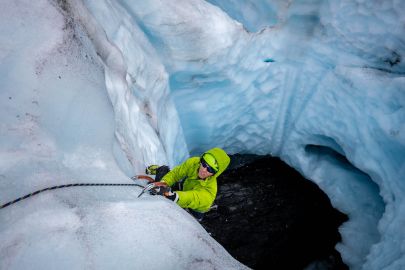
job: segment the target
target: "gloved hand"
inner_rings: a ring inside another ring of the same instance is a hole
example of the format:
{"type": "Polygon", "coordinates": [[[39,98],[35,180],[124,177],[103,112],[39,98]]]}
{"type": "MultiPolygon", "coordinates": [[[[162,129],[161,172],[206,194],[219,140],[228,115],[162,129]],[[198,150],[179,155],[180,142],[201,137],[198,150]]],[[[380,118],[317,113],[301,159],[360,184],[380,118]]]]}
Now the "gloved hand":
{"type": "Polygon", "coordinates": [[[171,189],[166,183],[162,182],[156,182],[152,184],[154,185],[153,186],[149,191],[151,195],[159,195],[164,196],[169,199],[175,202],[179,201],[178,200],[178,194],[174,192],[171,191],[171,189]]]}
{"type": "Polygon", "coordinates": [[[162,182],[153,182],[144,187],[140,194],[139,193],[138,198],[142,196],[144,193],[144,192],[148,191],[150,194],[155,195],[163,195],[164,190],[163,189],[168,188],[169,188],[166,183],[162,182]],[[160,187],[163,187],[162,191],[160,188],[160,187]]]}
{"type": "Polygon", "coordinates": [[[151,187],[149,191],[151,195],[160,195],[164,196],[164,194],[169,192],[171,191],[170,187],[167,186],[167,184],[159,182],[155,182],[152,187],[151,187]]]}
{"type": "Polygon", "coordinates": [[[171,200],[176,203],[177,202],[179,198],[177,193],[176,192],[172,192],[171,189],[168,193],[164,194],[165,197],[171,200]]]}

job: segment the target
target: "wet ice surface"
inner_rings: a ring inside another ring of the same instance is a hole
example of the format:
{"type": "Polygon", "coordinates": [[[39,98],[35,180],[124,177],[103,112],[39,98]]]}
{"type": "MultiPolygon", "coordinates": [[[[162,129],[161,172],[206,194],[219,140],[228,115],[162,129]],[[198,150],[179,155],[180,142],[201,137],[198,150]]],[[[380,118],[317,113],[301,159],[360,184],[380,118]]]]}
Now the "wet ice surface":
{"type": "Polygon", "coordinates": [[[315,184],[306,180],[297,172],[278,159],[268,156],[252,161],[253,157],[233,156],[233,161],[250,159],[251,163],[228,170],[219,179],[219,190],[216,202],[219,209],[209,212],[206,216],[202,224],[213,237],[220,243],[238,260],[255,269],[302,269],[315,260],[322,269],[345,269],[348,267],[342,263],[340,255],[334,248],[335,244],[341,239],[337,227],[347,219],[346,215],[338,211],[331,206],[329,199],[315,184]]]}

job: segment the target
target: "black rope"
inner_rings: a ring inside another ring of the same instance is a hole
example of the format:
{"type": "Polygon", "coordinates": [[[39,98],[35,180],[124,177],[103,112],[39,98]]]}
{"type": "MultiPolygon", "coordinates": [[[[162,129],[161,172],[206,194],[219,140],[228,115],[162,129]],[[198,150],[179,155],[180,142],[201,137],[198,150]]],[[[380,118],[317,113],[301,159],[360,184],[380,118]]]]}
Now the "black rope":
{"type": "Polygon", "coordinates": [[[144,188],[145,187],[139,184],[129,183],[101,183],[76,183],[74,184],[69,184],[54,186],[42,189],[26,195],[4,204],[0,206],[0,209],[4,208],[18,202],[38,194],[45,191],[52,190],[69,187],[84,186],[136,186],[144,188]]]}

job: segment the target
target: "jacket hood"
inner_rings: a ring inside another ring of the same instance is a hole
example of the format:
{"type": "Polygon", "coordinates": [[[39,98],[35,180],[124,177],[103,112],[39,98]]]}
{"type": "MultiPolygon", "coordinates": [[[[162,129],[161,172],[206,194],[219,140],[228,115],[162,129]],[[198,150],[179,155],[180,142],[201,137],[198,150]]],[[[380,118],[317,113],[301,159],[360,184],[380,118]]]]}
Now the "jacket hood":
{"type": "Polygon", "coordinates": [[[214,156],[218,164],[219,171],[214,175],[217,176],[218,176],[222,174],[226,169],[230,163],[230,158],[224,150],[220,148],[213,148],[209,150],[204,153],[208,153],[214,156]]]}

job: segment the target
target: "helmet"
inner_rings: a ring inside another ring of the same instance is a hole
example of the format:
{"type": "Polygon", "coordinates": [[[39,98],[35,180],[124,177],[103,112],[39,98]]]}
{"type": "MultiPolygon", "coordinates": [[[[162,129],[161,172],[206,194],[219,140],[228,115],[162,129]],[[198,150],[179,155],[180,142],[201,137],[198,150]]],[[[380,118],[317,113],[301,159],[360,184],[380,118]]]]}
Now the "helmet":
{"type": "Polygon", "coordinates": [[[208,153],[204,153],[202,156],[202,160],[203,158],[205,162],[212,168],[216,171],[218,171],[219,167],[218,168],[218,164],[215,158],[212,154],[208,153]]]}

